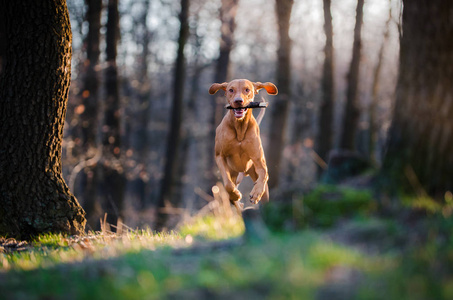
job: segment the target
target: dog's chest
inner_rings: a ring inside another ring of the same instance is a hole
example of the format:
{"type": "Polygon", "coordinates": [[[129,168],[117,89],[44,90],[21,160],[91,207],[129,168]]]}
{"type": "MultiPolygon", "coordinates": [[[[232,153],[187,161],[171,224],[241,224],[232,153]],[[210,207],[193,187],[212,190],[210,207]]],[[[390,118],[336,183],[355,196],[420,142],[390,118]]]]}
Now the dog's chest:
{"type": "Polygon", "coordinates": [[[230,140],[225,150],[224,155],[230,168],[238,172],[246,172],[250,168],[251,164],[251,159],[248,149],[250,146],[248,141],[242,141],[240,142],[236,140],[230,140]]]}

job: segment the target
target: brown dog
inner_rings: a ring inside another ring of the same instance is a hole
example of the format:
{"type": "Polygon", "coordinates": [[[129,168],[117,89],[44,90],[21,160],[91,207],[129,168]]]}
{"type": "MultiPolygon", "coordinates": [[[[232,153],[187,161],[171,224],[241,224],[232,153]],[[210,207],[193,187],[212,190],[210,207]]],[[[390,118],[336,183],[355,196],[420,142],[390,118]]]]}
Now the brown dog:
{"type": "MultiPolygon", "coordinates": [[[[216,130],[215,145],[215,159],[221,174],[225,188],[229,195],[230,201],[238,207],[238,201],[243,197],[237,188],[244,175],[251,177],[254,182],[254,186],[250,194],[250,201],[256,205],[262,198],[266,202],[269,197],[267,181],[268,181],[268,171],[259,133],[259,124],[252,114],[252,109],[247,107],[252,101],[260,89],[264,88],[268,94],[276,95],[278,91],[275,85],[269,82],[264,83],[258,82],[254,82],[244,79],[237,79],[227,83],[216,83],[212,84],[209,90],[210,95],[214,94],[221,89],[225,91],[226,98],[232,109],[229,110],[216,130]]],[[[260,114],[259,121],[263,116],[260,114]]]]}

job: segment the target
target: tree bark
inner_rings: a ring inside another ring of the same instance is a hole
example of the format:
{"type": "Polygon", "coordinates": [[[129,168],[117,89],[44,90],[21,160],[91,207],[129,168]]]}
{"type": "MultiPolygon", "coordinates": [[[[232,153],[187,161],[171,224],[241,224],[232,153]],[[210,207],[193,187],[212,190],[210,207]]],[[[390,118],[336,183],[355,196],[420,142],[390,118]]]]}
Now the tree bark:
{"type": "Polygon", "coordinates": [[[278,23],[279,39],[279,48],[277,54],[278,58],[277,67],[277,84],[279,91],[277,98],[270,112],[271,114],[270,135],[269,140],[272,141],[269,145],[267,152],[267,162],[269,170],[269,188],[275,188],[279,182],[282,154],[284,146],[286,133],[286,122],[288,114],[289,104],[289,99],[291,95],[291,40],[289,36],[290,18],[293,4],[293,0],[276,0],[276,10],[278,23]]]}
{"type": "Polygon", "coordinates": [[[363,12],[364,0],[358,0],[356,12],[356,21],[354,31],[354,38],[350,68],[348,75],[348,83],[346,99],[347,103],[346,104],[343,121],[343,129],[340,142],[340,148],[347,150],[354,151],[356,148],[355,142],[360,114],[359,101],[359,91],[358,87],[359,81],[359,76],[361,53],[361,30],[363,22],[363,12]]]}
{"type": "Polygon", "coordinates": [[[453,190],[453,117],[453,90],[452,86],[453,70],[453,2],[446,0],[416,0],[404,2],[403,21],[403,32],[400,51],[400,69],[397,87],[397,95],[392,123],[389,133],[386,155],[384,161],[383,170],[384,178],[388,178],[407,192],[426,193],[434,197],[443,199],[446,192],[453,190]]]}
{"type": "Polygon", "coordinates": [[[84,232],[85,219],[83,210],[67,186],[62,176],[61,158],[63,129],[70,82],[72,53],[71,49],[72,37],[66,0],[47,0],[38,2],[32,1],[1,1],[1,19],[5,20],[7,45],[5,69],[0,80],[0,112],[2,119],[0,126],[0,234],[22,239],[46,232],[59,232],[71,234],[80,234],[84,232]]]}
{"type": "MultiPolygon", "coordinates": [[[[320,106],[319,127],[319,131],[317,137],[316,153],[327,163],[329,151],[333,148],[333,116],[335,92],[334,75],[334,58],[333,35],[333,31],[331,9],[331,0],[323,0],[324,8],[324,29],[326,38],[326,42],[324,50],[325,54],[322,83],[321,83],[323,98],[320,106]]],[[[319,177],[324,170],[321,166],[318,165],[317,172],[319,177]]]]}
{"type": "Polygon", "coordinates": [[[158,202],[158,210],[156,224],[156,230],[162,230],[166,225],[168,218],[168,213],[165,209],[168,203],[174,206],[179,206],[180,199],[173,199],[173,193],[174,183],[177,179],[178,174],[178,161],[181,133],[182,114],[185,77],[186,68],[185,63],[184,49],[189,33],[188,14],[189,16],[189,0],[181,0],[181,11],[179,16],[180,22],[180,29],[178,43],[178,50],[174,75],[173,98],[172,104],[171,123],[167,141],[167,153],[164,172],[164,177],[162,181],[160,196],[158,202]]]}
{"type": "Polygon", "coordinates": [[[5,63],[4,61],[6,53],[6,16],[2,16],[2,17],[0,20],[0,77],[2,73],[4,68],[5,67],[3,67],[5,63]]]}

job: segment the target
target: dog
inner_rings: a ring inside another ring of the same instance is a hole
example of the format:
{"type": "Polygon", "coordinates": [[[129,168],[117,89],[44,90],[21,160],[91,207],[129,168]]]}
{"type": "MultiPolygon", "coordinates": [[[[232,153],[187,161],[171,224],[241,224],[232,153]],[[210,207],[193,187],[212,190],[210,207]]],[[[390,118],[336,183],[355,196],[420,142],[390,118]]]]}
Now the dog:
{"type": "Polygon", "coordinates": [[[237,188],[244,176],[250,176],[254,182],[254,186],[249,196],[252,203],[256,204],[261,200],[266,203],[269,199],[268,180],[268,172],[265,158],[260,136],[259,124],[264,114],[264,109],[256,119],[253,115],[250,106],[259,90],[264,89],[271,95],[276,95],[278,92],[277,87],[272,83],[252,82],[246,79],[236,79],[229,82],[219,83],[215,83],[210,86],[209,91],[211,95],[215,94],[218,90],[224,90],[227,102],[230,108],[219,125],[216,130],[215,143],[215,160],[219,169],[223,182],[225,188],[229,195],[230,202],[235,205],[238,210],[243,208],[243,204],[239,202],[243,196],[237,188]]]}

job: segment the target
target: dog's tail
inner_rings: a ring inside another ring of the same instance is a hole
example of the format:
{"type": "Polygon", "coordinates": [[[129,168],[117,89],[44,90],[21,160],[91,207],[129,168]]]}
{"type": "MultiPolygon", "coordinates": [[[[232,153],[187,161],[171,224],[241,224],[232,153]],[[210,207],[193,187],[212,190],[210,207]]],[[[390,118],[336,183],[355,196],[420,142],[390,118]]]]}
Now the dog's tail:
{"type": "MultiPolygon", "coordinates": [[[[256,119],[258,126],[259,126],[265,114],[265,109],[261,109],[259,114],[256,119]]],[[[265,102],[264,98],[261,95],[261,102],[265,102]]]]}

